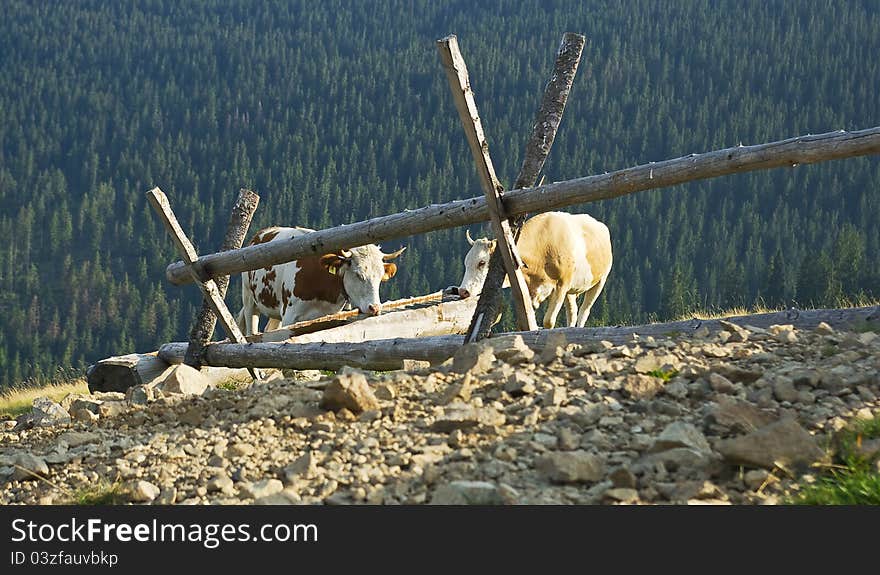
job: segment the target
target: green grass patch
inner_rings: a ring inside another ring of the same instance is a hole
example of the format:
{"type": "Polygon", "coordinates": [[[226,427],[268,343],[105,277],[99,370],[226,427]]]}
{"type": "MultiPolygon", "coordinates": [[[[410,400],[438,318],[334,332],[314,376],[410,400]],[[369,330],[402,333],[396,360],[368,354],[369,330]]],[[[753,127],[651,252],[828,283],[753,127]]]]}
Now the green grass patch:
{"type": "Polygon", "coordinates": [[[0,395],[0,419],[14,418],[31,410],[34,399],[45,396],[57,402],[72,393],[89,394],[87,383],[83,378],[70,380],[53,382],[43,385],[24,384],[5,389],[0,395]]]}
{"type": "Polygon", "coordinates": [[[668,381],[677,375],[679,371],[674,369],[670,370],[655,369],[650,371],[646,372],[646,376],[647,375],[655,377],[662,379],[664,382],[668,381]]]}
{"type": "Polygon", "coordinates": [[[88,506],[101,505],[118,505],[128,502],[122,489],[121,483],[117,482],[111,483],[104,481],[92,486],[86,486],[79,489],[72,493],[67,504],[88,506]]]}
{"type": "Polygon", "coordinates": [[[799,493],[789,498],[787,503],[805,505],[880,505],[880,473],[878,473],[877,462],[880,457],[880,452],[868,455],[862,447],[864,442],[880,438],[880,418],[876,417],[869,420],[857,420],[837,434],[834,441],[835,447],[835,466],[818,478],[816,482],[801,489],[799,493]]]}

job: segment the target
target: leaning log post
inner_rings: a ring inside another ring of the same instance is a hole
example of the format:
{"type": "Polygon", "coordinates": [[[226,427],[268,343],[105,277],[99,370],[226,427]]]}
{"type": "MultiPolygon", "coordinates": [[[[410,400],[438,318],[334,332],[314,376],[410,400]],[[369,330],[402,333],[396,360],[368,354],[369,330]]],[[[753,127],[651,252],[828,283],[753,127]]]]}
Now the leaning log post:
{"type": "MultiPolygon", "coordinates": [[[[566,33],[558,50],[552,75],[546,87],[526,148],[524,159],[513,189],[520,189],[534,186],[548,156],[557,132],[578,66],[585,42],[585,36],[572,33],[566,33]]],[[[466,336],[465,342],[472,342],[488,337],[494,318],[499,317],[501,310],[501,291],[505,273],[497,248],[490,258],[488,270],[471,325],[466,336]]],[[[511,218],[509,224],[516,241],[519,235],[527,214],[521,213],[511,218]]]]}
{"type": "MultiPolygon", "coordinates": [[[[799,165],[880,153],[880,125],[867,129],[848,132],[843,130],[821,134],[800,136],[773,142],[749,146],[738,146],[641,165],[617,171],[505,192],[504,207],[509,216],[533,212],[545,212],[569,206],[614,198],[646,190],[670,187],[687,182],[737,173],[799,165]]],[[[317,231],[284,241],[274,241],[220,253],[202,255],[193,267],[200,278],[226,275],[273,265],[301,258],[417,234],[488,221],[485,197],[475,197],[405,211],[347,225],[317,231]]],[[[186,263],[179,261],[166,266],[166,279],[177,286],[194,281],[186,263]]]]}
{"type": "MultiPolygon", "coordinates": [[[[233,207],[223,242],[220,248],[221,252],[241,248],[259,201],[259,195],[249,190],[241,189],[238,198],[233,207]]],[[[205,345],[210,341],[215,329],[217,317],[207,302],[203,301],[199,312],[190,332],[188,346],[184,363],[197,369],[202,365],[201,356],[205,345]]],[[[221,299],[225,297],[231,277],[225,275],[215,278],[221,299]]]]}
{"type": "Polygon", "coordinates": [[[536,330],[537,325],[526,282],[521,270],[523,264],[517,252],[514,237],[506,218],[502,203],[503,188],[496,175],[488,150],[488,144],[482,126],[469,80],[468,70],[459,49],[456,36],[451,35],[437,41],[437,45],[458,112],[476,165],[485,197],[491,224],[497,244],[494,255],[498,256],[510,281],[511,291],[518,327],[522,330],[536,330]]]}
{"type": "MultiPolygon", "coordinates": [[[[147,192],[148,199],[168,232],[176,247],[186,263],[190,274],[202,292],[204,299],[218,318],[224,330],[231,341],[238,343],[246,343],[244,336],[237,325],[218,290],[217,284],[213,279],[201,277],[193,265],[198,259],[198,255],[193,245],[182,229],[164,193],[157,187],[147,192]]],[[[252,376],[257,381],[263,378],[257,369],[249,368],[252,376]]]]}

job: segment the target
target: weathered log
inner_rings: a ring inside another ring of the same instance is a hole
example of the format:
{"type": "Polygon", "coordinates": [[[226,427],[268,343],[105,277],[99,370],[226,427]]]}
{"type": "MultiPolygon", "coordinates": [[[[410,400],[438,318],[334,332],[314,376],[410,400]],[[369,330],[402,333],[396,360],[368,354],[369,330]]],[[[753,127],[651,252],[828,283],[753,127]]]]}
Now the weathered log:
{"type": "MultiPolygon", "coordinates": [[[[286,340],[296,336],[300,336],[337,327],[355,322],[370,319],[376,322],[386,321],[386,316],[375,316],[364,314],[357,310],[350,310],[310,320],[295,323],[288,326],[282,326],[270,332],[265,332],[246,337],[248,342],[280,341],[286,340]]],[[[408,307],[421,306],[433,303],[443,303],[444,294],[441,290],[427,295],[390,301],[382,303],[383,313],[394,311],[396,312],[408,307]]],[[[437,333],[454,333],[449,331],[441,331],[437,333]]],[[[403,317],[396,323],[404,323],[403,317]]],[[[451,311],[447,310],[446,315],[450,315],[451,311]]],[[[458,301],[457,297],[449,301],[458,301]]]]}
{"type": "Polygon", "coordinates": [[[464,131],[475,162],[486,201],[490,222],[497,244],[493,255],[501,260],[511,288],[511,295],[518,328],[522,330],[536,330],[537,324],[526,282],[522,272],[523,263],[517,251],[514,236],[505,215],[501,197],[503,188],[495,172],[488,150],[488,145],[478,112],[466,65],[458,47],[457,38],[453,35],[437,41],[437,45],[464,131]]]}
{"type": "MultiPolygon", "coordinates": [[[[522,165],[513,189],[520,189],[534,186],[552,147],[581,57],[585,41],[584,36],[566,32],[558,50],[551,78],[546,87],[526,148],[522,165]]],[[[471,342],[482,339],[489,334],[494,318],[499,318],[501,311],[501,290],[506,273],[497,248],[490,258],[487,274],[471,324],[466,335],[466,341],[471,342]]],[[[519,240],[519,235],[527,214],[523,213],[511,218],[509,224],[515,240],[519,240]]]]}
{"type": "MultiPolygon", "coordinates": [[[[464,341],[462,334],[417,338],[401,338],[356,342],[328,343],[256,343],[248,344],[212,343],[207,346],[205,358],[208,365],[235,367],[252,366],[297,369],[322,369],[335,370],[345,366],[376,370],[400,369],[405,359],[419,360],[438,364],[453,356],[464,341]]],[[[633,341],[633,333],[641,337],[683,337],[693,335],[698,328],[705,327],[712,333],[722,330],[721,319],[702,320],[694,319],[674,322],[622,327],[568,328],[499,334],[487,340],[502,336],[521,335],[528,346],[536,350],[542,349],[551,334],[564,333],[569,343],[586,344],[604,340],[617,344],[633,341]]],[[[807,310],[794,310],[729,317],[723,319],[737,325],[765,328],[775,324],[790,324],[799,329],[813,329],[822,321],[837,329],[845,329],[855,326],[866,326],[880,331],[880,305],[860,308],[807,310]]],[[[166,349],[179,357],[183,357],[184,349],[172,350],[169,346],[181,346],[186,344],[168,344],[160,349],[160,355],[166,358],[166,349]]]]}
{"type": "MultiPolygon", "coordinates": [[[[220,251],[227,251],[241,247],[259,202],[259,196],[255,193],[245,189],[241,189],[237,200],[233,206],[222,245],[220,251]]],[[[214,332],[217,321],[217,317],[207,302],[203,301],[199,312],[190,332],[189,340],[190,344],[184,363],[198,369],[201,365],[200,356],[205,346],[210,340],[214,332]]],[[[221,276],[215,279],[220,297],[225,298],[230,280],[229,276],[221,276]]]]}
{"type": "MultiPolygon", "coordinates": [[[[504,206],[508,216],[534,212],[545,212],[573,205],[613,198],[641,191],[672,186],[691,181],[738,173],[781,167],[788,167],[843,158],[880,153],[880,126],[851,133],[843,130],[817,135],[800,136],[780,141],[750,146],[739,146],[642,165],[608,173],[507,192],[504,197],[504,206]]],[[[200,277],[210,277],[235,273],[291,261],[306,255],[313,255],[443,229],[488,221],[485,197],[476,197],[416,209],[342,226],[317,231],[284,241],[275,241],[224,252],[204,255],[192,266],[200,277]]],[[[178,261],[166,267],[166,277],[172,284],[183,285],[193,281],[186,263],[178,261]]]]}
{"type": "MultiPolygon", "coordinates": [[[[135,353],[104,359],[88,367],[86,373],[89,392],[124,392],[131,387],[158,383],[165,379],[174,366],[161,359],[156,352],[141,354],[135,353]]],[[[247,381],[251,379],[248,369],[234,369],[223,367],[201,366],[200,371],[212,385],[217,385],[230,380],[241,381],[247,381]]]]}
{"type": "MultiPolygon", "coordinates": [[[[389,333],[397,334],[401,338],[420,338],[448,334],[462,333],[467,329],[476,301],[472,299],[450,301],[425,307],[388,312],[378,316],[370,316],[355,322],[315,332],[292,336],[297,324],[291,327],[263,333],[260,342],[249,342],[246,347],[264,343],[283,342],[291,344],[357,342],[386,339],[389,333]]],[[[160,357],[170,363],[180,363],[185,354],[187,343],[175,342],[162,345],[159,350],[160,357]]],[[[209,357],[214,346],[229,344],[211,343],[206,346],[205,356],[207,365],[224,365],[213,362],[209,357]]]]}

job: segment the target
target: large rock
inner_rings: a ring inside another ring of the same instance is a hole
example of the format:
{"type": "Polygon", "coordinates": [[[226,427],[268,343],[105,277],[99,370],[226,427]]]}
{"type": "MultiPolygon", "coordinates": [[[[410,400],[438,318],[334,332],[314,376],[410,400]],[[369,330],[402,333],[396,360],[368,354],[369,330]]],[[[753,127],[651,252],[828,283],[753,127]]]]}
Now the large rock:
{"type": "Polygon", "coordinates": [[[457,373],[471,373],[475,375],[481,374],[491,369],[496,357],[491,346],[483,343],[474,343],[461,346],[456,352],[453,357],[452,370],[457,373]]]}
{"type": "Polygon", "coordinates": [[[494,337],[484,341],[492,347],[494,354],[496,358],[509,364],[514,365],[531,362],[535,358],[535,353],[524,341],[521,335],[505,336],[494,337]]]}
{"type": "Polygon", "coordinates": [[[593,454],[579,450],[568,452],[551,452],[539,458],[536,462],[537,469],[553,482],[564,483],[597,482],[602,479],[605,469],[603,459],[593,454]]]}
{"type": "Polygon", "coordinates": [[[717,396],[717,405],[711,408],[706,418],[707,423],[714,424],[727,428],[736,433],[747,433],[772,422],[777,418],[773,414],[762,410],[750,403],[730,397],[717,396]]]}
{"type": "Polygon", "coordinates": [[[46,397],[39,397],[34,399],[31,412],[22,415],[17,418],[13,431],[18,431],[35,427],[49,427],[57,425],[70,423],[71,419],[69,413],[59,404],[46,397]]]}
{"type": "Polygon", "coordinates": [[[364,374],[356,371],[350,371],[335,376],[324,390],[319,406],[324,409],[335,411],[345,408],[355,414],[359,414],[364,411],[380,409],[379,401],[370,387],[364,374]]]}
{"type": "Polygon", "coordinates": [[[664,389],[665,382],[661,378],[648,375],[638,374],[628,374],[623,384],[623,390],[630,398],[637,399],[651,399],[664,389]]]}
{"type": "Polygon", "coordinates": [[[743,436],[719,441],[716,445],[716,449],[728,463],[771,469],[779,463],[785,466],[804,466],[822,460],[827,456],[817,444],[815,438],[792,419],[784,419],[763,427],[743,436]]]}
{"type": "Polygon", "coordinates": [[[694,426],[688,423],[679,421],[675,421],[666,426],[659,436],[657,437],[649,451],[654,453],[671,449],[684,447],[693,449],[697,451],[707,453],[711,452],[711,447],[703,434],[694,426]]]}
{"type": "Polygon", "coordinates": [[[496,486],[492,483],[481,481],[474,481],[458,480],[441,486],[436,489],[430,502],[431,505],[504,505],[504,499],[496,486]]]}
{"type": "Polygon", "coordinates": [[[159,487],[145,480],[136,480],[127,484],[125,490],[128,497],[129,501],[144,503],[151,502],[157,498],[161,491],[159,487]]]}
{"type": "Polygon", "coordinates": [[[167,394],[200,395],[204,393],[210,385],[208,380],[196,369],[183,363],[174,367],[173,369],[163,381],[161,385],[161,391],[167,394]]]}

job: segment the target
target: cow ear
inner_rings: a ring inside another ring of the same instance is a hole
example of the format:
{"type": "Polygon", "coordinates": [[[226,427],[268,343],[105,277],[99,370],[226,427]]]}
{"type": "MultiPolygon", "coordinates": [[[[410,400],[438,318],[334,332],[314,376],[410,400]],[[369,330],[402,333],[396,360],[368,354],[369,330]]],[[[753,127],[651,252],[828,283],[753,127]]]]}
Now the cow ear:
{"type": "Polygon", "coordinates": [[[382,281],[387,281],[393,277],[396,274],[397,268],[396,264],[392,263],[385,263],[384,268],[385,272],[382,278],[382,281]]]}
{"type": "Polygon", "coordinates": [[[338,254],[328,254],[321,257],[320,260],[321,265],[331,274],[336,275],[339,269],[345,260],[338,254]]]}
{"type": "Polygon", "coordinates": [[[490,242],[489,249],[490,254],[493,253],[497,245],[497,240],[494,239],[490,242]]]}

